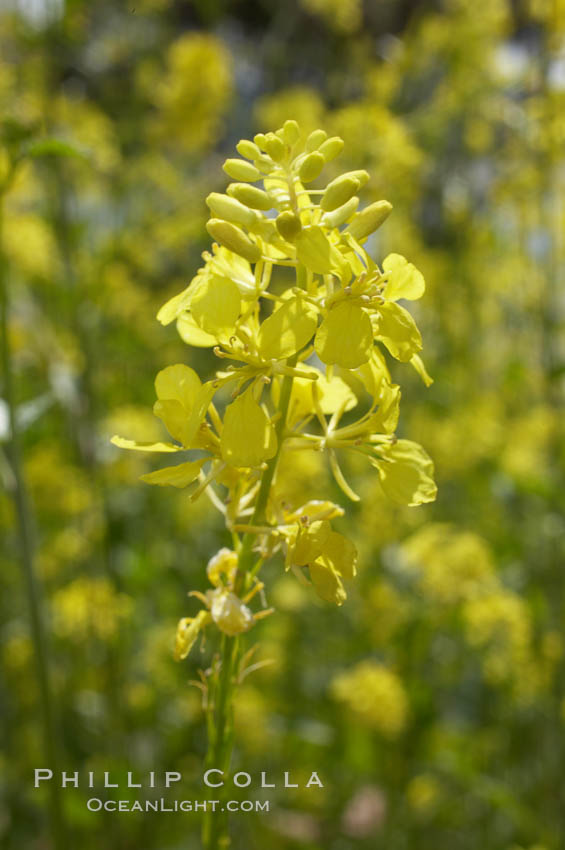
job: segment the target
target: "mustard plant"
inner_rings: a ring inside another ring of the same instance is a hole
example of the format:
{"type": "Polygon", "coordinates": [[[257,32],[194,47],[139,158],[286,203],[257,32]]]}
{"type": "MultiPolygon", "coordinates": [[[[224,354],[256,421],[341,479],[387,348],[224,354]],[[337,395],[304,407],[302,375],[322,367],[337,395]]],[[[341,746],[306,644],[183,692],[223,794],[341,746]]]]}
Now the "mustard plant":
{"type": "MultiPolygon", "coordinates": [[[[343,458],[349,453],[361,456],[374,471],[386,496],[399,504],[415,506],[435,499],[432,461],[420,444],[396,436],[401,392],[390,376],[385,354],[412,365],[427,385],[430,380],[420,356],[422,337],[410,312],[398,302],[419,299],[426,290],[423,275],[399,253],[390,254],[378,265],[364,247],[392,211],[385,199],[359,210],[359,191],[370,178],[364,169],[341,174],[319,189],[308,188],[343,148],[343,141],[318,129],[304,138],[296,121],[288,120],[281,129],[238,142],[239,158],[228,158],[223,167],[231,181],[224,194],[213,192],[206,200],[211,216],[206,227],[214,242],[189,286],[162,306],[157,318],[164,326],[175,321],[180,336],[190,346],[211,348],[222,364],[211,379],[203,382],[195,370],[182,362],[165,368],[156,376],[154,411],[173,439],[156,443],[141,443],[115,436],[112,441],[121,448],[169,454],[188,451],[188,459],[140,476],[148,484],[188,488],[192,501],[205,493],[224,517],[234,548],[217,551],[206,566],[210,590],[189,593],[202,607],[179,620],[175,651],[178,660],[186,658],[202,632],[216,632],[222,644],[209,670],[201,673],[209,733],[207,766],[228,771],[233,743],[232,709],[234,688],[251,667],[251,653],[243,651],[242,636],[273,611],[267,605],[260,569],[267,559],[282,551],[284,566],[325,601],[341,606],[346,598],[346,584],[356,575],[357,551],[354,542],[331,525],[345,513],[341,506],[314,493],[306,494],[302,504],[288,504],[277,495],[276,478],[279,463],[296,463],[297,452],[317,452],[325,454],[337,485],[352,502],[360,499],[344,473],[343,458]]],[[[203,838],[207,850],[229,846],[227,815],[218,811],[206,815],[203,838]]]]}

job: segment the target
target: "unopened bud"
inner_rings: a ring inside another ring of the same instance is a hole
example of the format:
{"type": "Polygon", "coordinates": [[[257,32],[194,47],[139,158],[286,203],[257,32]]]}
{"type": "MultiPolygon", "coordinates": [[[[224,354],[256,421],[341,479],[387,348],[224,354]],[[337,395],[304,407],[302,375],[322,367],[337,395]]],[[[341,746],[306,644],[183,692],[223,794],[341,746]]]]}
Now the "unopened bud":
{"type": "Polygon", "coordinates": [[[339,227],[350,219],[354,214],[359,203],[359,197],[353,197],[347,202],[333,211],[325,213],[322,219],[323,224],[331,228],[339,227]]]}
{"type": "Polygon", "coordinates": [[[273,133],[269,133],[266,137],[265,145],[265,149],[268,155],[276,162],[282,161],[286,153],[286,148],[283,141],[278,136],[273,133]]]}
{"type": "Polygon", "coordinates": [[[326,212],[331,212],[346,203],[357,192],[360,187],[360,183],[358,179],[347,174],[345,174],[334,179],[328,184],[320,202],[320,208],[326,212]]]}
{"type": "Polygon", "coordinates": [[[257,216],[255,212],[242,204],[239,200],[220,193],[210,193],[206,199],[206,203],[214,217],[249,227],[252,226],[257,216]]]}
{"type": "Polygon", "coordinates": [[[245,183],[233,183],[228,186],[226,190],[227,194],[240,202],[253,209],[266,211],[272,208],[273,202],[267,193],[255,186],[245,183]]]}
{"type": "Polygon", "coordinates": [[[287,144],[291,146],[295,144],[300,137],[300,131],[298,123],[294,120],[290,119],[284,123],[283,127],[283,131],[284,139],[287,144]]]}
{"type": "Polygon", "coordinates": [[[226,174],[233,179],[248,182],[254,182],[260,178],[260,172],[255,166],[248,162],[236,158],[226,159],[223,169],[226,174]]]}
{"type": "Polygon", "coordinates": [[[277,216],[276,223],[277,228],[281,236],[288,241],[294,241],[300,233],[302,228],[299,217],[291,211],[286,211],[281,213],[277,216]]]}
{"type": "Polygon", "coordinates": [[[349,177],[357,180],[360,184],[359,188],[364,187],[370,178],[369,174],[366,170],[360,169],[362,170],[356,170],[344,173],[341,177],[349,177]]]}
{"type": "Polygon", "coordinates": [[[306,183],[315,180],[320,174],[324,166],[326,161],[323,155],[318,151],[314,151],[306,156],[300,165],[299,170],[299,176],[301,181],[306,183]]]}
{"type": "Polygon", "coordinates": [[[328,139],[321,144],[319,151],[324,157],[327,163],[328,162],[334,159],[340,154],[344,147],[344,141],[340,137],[336,136],[328,139]]]}
{"type": "Polygon", "coordinates": [[[240,228],[226,221],[218,219],[211,219],[207,222],[206,227],[210,235],[220,244],[251,262],[257,262],[261,256],[261,252],[257,245],[253,243],[240,228]]]}
{"type": "Polygon", "coordinates": [[[258,146],[253,142],[249,140],[243,139],[236,145],[236,149],[240,155],[248,159],[252,160],[259,156],[261,152],[258,146]]]}
{"type": "Polygon", "coordinates": [[[355,215],[346,232],[350,233],[357,241],[362,241],[379,228],[389,215],[392,210],[392,206],[387,200],[381,200],[374,203],[355,215]]]}
{"type": "Polygon", "coordinates": [[[261,133],[259,133],[254,136],[254,142],[261,150],[265,150],[264,146],[265,144],[266,138],[265,134],[261,133]]]}
{"type": "Polygon", "coordinates": [[[305,151],[310,152],[317,150],[320,146],[327,138],[327,133],[321,129],[314,130],[307,138],[305,145],[305,151]]]}

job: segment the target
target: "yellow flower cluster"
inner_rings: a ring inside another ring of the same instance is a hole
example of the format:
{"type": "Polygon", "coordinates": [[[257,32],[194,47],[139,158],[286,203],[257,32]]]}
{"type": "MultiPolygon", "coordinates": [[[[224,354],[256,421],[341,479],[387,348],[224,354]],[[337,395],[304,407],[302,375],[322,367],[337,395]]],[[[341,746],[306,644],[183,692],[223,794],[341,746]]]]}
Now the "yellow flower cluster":
{"type": "MultiPolygon", "coordinates": [[[[257,550],[263,559],[282,547],[287,568],[310,580],[320,597],[340,605],[346,597],[344,582],[354,576],[357,553],[353,544],[331,528],[330,521],[344,512],[330,502],[311,501],[299,508],[277,504],[270,491],[261,509],[256,508],[266,475],[270,484],[284,443],[286,457],[297,449],[325,454],[337,483],[351,500],[359,499],[342,472],[340,453],[360,454],[376,471],[384,493],[397,503],[416,506],[436,498],[432,461],[419,444],[396,436],[401,388],[392,382],[384,354],[412,365],[427,385],[430,380],[420,356],[422,337],[409,311],[400,303],[420,298],[426,289],[422,274],[400,254],[390,253],[379,267],[364,246],[390,214],[392,205],[381,199],[360,210],[359,191],[370,178],[365,170],[346,171],[321,188],[311,188],[326,166],[340,154],[344,142],[317,129],[305,137],[296,122],[289,119],[281,129],[238,142],[239,158],[226,159],[223,169],[232,180],[224,194],[212,192],[206,200],[211,215],[206,227],[215,244],[203,254],[204,263],[186,289],[168,301],[157,314],[162,325],[175,322],[181,338],[191,346],[211,348],[217,357],[230,362],[205,383],[187,364],[170,365],[157,374],[155,411],[173,440],[146,444],[114,436],[113,443],[124,448],[161,453],[196,452],[189,460],[142,475],[146,483],[191,489],[192,500],[205,492],[224,514],[230,531],[257,535],[257,550]],[[288,284],[289,269],[296,278],[288,284]]],[[[254,623],[239,595],[239,579],[224,571],[219,585],[204,598],[206,609],[197,620],[182,621],[177,655],[185,655],[201,627],[211,619],[228,635],[244,631],[254,623]]]]}
{"type": "Polygon", "coordinates": [[[104,578],[94,578],[82,577],[76,579],[56,592],[53,599],[53,608],[54,630],[57,635],[79,641],[85,641],[93,636],[104,641],[109,641],[116,637],[121,623],[129,617],[133,608],[133,599],[122,593],[116,593],[109,581],[104,578]]]}
{"type": "Polygon", "coordinates": [[[408,714],[408,703],[406,693],[399,677],[380,663],[368,660],[360,663],[350,670],[337,675],[333,680],[331,686],[332,697],[342,703],[363,723],[368,727],[376,730],[386,738],[393,739],[402,733],[406,725],[408,714]]]}

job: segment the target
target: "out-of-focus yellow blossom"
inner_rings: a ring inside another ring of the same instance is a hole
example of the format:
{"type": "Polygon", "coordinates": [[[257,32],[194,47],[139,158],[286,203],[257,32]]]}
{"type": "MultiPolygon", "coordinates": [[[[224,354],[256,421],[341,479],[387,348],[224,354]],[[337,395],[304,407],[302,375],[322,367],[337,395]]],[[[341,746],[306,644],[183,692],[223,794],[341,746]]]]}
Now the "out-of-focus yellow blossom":
{"type": "Polygon", "coordinates": [[[352,33],[359,29],[362,22],[362,0],[301,0],[301,3],[305,10],[322,18],[331,28],[344,33],[352,33]]]}
{"type": "Polygon", "coordinates": [[[409,806],[420,815],[426,815],[434,809],[441,795],[441,786],[436,777],[426,773],[415,776],[408,785],[406,791],[406,796],[409,806]]]}
{"type": "Polygon", "coordinates": [[[407,565],[416,573],[419,590],[432,601],[442,604],[452,604],[475,598],[484,594],[495,585],[496,581],[492,556],[487,544],[476,534],[459,530],[447,524],[429,524],[404,541],[401,550],[407,565]]]}
{"type": "Polygon", "coordinates": [[[84,642],[93,637],[105,641],[112,641],[117,637],[121,624],[129,618],[133,609],[133,600],[125,594],[116,592],[109,581],[103,578],[79,577],[53,594],[53,627],[56,634],[62,637],[84,642]]]}
{"type": "Polygon", "coordinates": [[[53,443],[41,445],[29,456],[26,468],[32,494],[37,504],[41,504],[43,510],[55,509],[59,512],[72,516],[81,513],[92,505],[94,497],[92,486],[85,471],[77,466],[72,465],[63,459],[59,446],[53,443]]]}
{"type": "Polygon", "coordinates": [[[408,717],[408,703],[406,693],[399,677],[380,663],[367,660],[346,671],[335,676],[331,684],[331,691],[333,698],[344,704],[351,713],[370,728],[374,729],[387,738],[394,739],[402,733],[406,725],[408,717]]]}
{"type": "Polygon", "coordinates": [[[165,58],[166,70],[161,76],[146,70],[141,72],[141,83],[158,109],[154,127],[156,134],[162,139],[190,152],[198,151],[209,146],[221,131],[221,121],[230,100],[232,88],[232,61],[228,50],[218,38],[210,35],[190,33],[180,37],[168,50],[165,58]]]}
{"type": "Polygon", "coordinates": [[[463,614],[466,637],[470,645],[482,650],[481,661],[487,678],[494,683],[513,681],[518,692],[526,696],[536,691],[540,683],[540,670],[532,656],[531,646],[532,638],[532,626],[530,613],[525,601],[512,592],[501,588],[495,592],[466,602],[463,608],[463,614]]]}
{"type": "Polygon", "coordinates": [[[325,110],[324,103],[316,90],[305,86],[295,86],[280,91],[275,95],[270,95],[259,99],[255,106],[255,118],[258,126],[263,130],[276,126],[282,126],[287,119],[295,119],[304,134],[313,131],[323,123],[325,110]]]}
{"type": "Polygon", "coordinates": [[[8,261],[21,273],[26,276],[39,277],[48,284],[53,284],[57,269],[57,256],[52,232],[44,219],[35,215],[14,210],[12,214],[6,217],[3,227],[3,234],[4,248],[8,261]]]}
{"type": "Polygon", "coordinates": [[[527,412],[517,420],[509,422],[505,438],[505,445],[501,459],[501,465],[508,473],[519,480],[528,481],[536,481],[545,478],[549,466],[553,461],[551,450],[551,442],[557,432],[558,422],[557,413],[548,407],[541,406],[527,412]]]}

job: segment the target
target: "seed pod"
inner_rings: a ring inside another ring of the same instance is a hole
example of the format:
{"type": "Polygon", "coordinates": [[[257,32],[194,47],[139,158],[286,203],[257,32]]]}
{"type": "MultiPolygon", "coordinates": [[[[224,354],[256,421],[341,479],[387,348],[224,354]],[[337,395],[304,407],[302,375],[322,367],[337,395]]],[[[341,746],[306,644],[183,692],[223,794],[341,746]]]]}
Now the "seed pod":
{"type": "Polygon", "coordinates": [[[240,155],[248,159],[252,160],[260,155],[260,148],[254,143],[249,140],[243,139],[236,145],[236,149],[240,155]]]}
{"type": "Polygon", "coordinates": [[[273,133],[269,133],[266,137],[265,145],[265,149],[268,155],[276,162],[282,161],[286,153],[286,149],[283,141],[273,133]]]}
{"type": "Polygon", "coordinates": [[[273,202],[266,192],[252,185],[244,183],[232,183],[227,187],[226,191],[229,196],[234,198],[243,204],[252,209],[267,211],[273,207],[273,202]]]}
{"type": "Polygon", "coordinates": [[[339,227],[350,219],[355,212],[359,203],[359,197],[354,197],[333,211],[325,213],[322,219],[322,223],[328,227],[332,228],[339,227]]]}
{"type": "Polygon", "coordinates": [[[347,174],[336,178],[329,183],[321,199],[320,204],[321,209],[327,212],[331,212],[346,203],[357,192],[360,187],[360,183],[358,179],[347,174]]]}
{"type": "Polygon", "coordinates": [[[291,242],[295,240],[301,231],[302,227],[299,217],[294,213],[289,210],[278,214],[276,221],[276,225],[279,232],[283,239],[291,242]]]}
{"type": "Polygon", "coordinates": [[[260,172],[255,166],[248,162],[235,158],[231,158],[226,160],[223,165],[223,169],[226,174],[233,179],[248,182],[254,182],[260,178],[260,172]]]}
{"type": "Polygon", "coordinates": [[[257,245],[251,242],[244,232],[238,227],[226,221],[214,218],[209,220],[206,225],[208,231],[212,238],[225,247],[253,263],[258,261],[261,256],[261,252],[257,245]]]}
{"type": "Polygon", "coordinates": [[[318,151],[314,151],[306,156],[299,168],[299,176],[301,181],[306,183],[315,180],[320,174],[324,166],[326,161],[323,155],[318,151]]]}
{"type": "Polygon", "coordinates": [[[206,199],[206,202],[213,216],[241,225],[248,227],[252,226],[257,216],[255,212],[235,199],[226,195],[218,193],[210,193],[206,199]]]}
{"type": "Polygon", "coordinates": [[[342,151],[345,143],[340,137],[336,136],[328,139],[321,144],[319,151],[324,157],[327,163],[328,162],[336,158],[342,151]]]}
{"type": "Polygon", "coordinates": [[[307,137],[305,145],[305,149],[308,153],[318,149],[323,142],[327,139],[327,134],[324,130],[318,129],[315,130],[307,137]]]}
{"type": "Polygon", "coordinates": [[[298,123],[294,120],[290,119],[284,122],[283,129],[284,139],[287,144],[291,146],[297,142],[300,137],[300,131],[298,123]]]}
{"type": "Polygon", "coordinates": [[[392,206],[387,200],[381,200],[370,205],[360,212],[356,214],[353,220],[347,229],[346,232],[351,234],[357,241],[362,241],[379,228],[389,215],[392,210],[392,206]]]}

